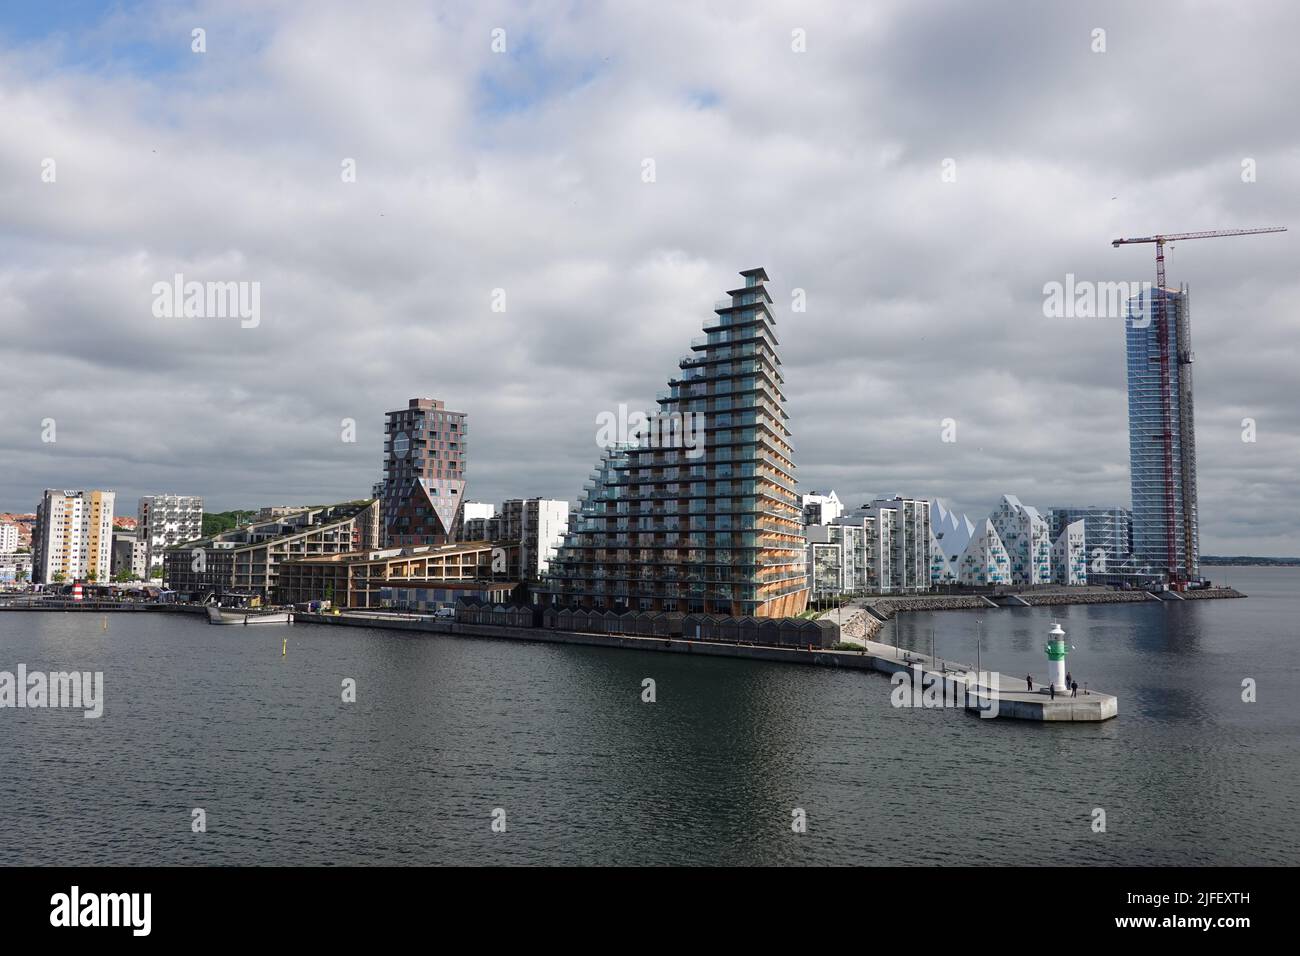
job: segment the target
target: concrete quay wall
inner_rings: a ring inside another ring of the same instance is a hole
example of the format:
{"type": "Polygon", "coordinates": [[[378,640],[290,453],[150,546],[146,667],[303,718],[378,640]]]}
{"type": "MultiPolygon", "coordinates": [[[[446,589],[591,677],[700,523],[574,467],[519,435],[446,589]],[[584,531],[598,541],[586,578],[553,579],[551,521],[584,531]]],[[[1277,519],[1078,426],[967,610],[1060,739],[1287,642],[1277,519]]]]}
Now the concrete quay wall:
{"type": "MultiPolygon", "coordinates": [[[[876,671],[891,674],[920,665],[924,674],[950,681],[965,679],[961,666],[939,660],[930,660],[881,644],[864,642],[860,651],[807,650],[695,641],[673,638],[589,634],[541,628],[517,628],[347,614],[336,615],[296,613],[295,622],[352,627],[368,627],[455,636],[676,653],[876,671]]],[[[1099,721],[1116,715],[1115,698],[1109,698],[1109,713],[1102,694],[1089,699],[1019,700],[1015,692],[1002,691],[999,698],[998,717],[1042,721],[1099,721]]]]}

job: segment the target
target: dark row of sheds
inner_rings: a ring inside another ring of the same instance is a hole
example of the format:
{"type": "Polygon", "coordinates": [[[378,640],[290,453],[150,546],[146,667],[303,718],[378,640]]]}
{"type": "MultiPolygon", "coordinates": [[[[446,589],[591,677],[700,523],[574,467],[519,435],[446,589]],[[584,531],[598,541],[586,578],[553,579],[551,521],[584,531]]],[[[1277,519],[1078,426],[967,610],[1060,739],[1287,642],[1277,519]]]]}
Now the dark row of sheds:
{"type": "Polygon", "coordinates": [[[495,604],[475,598],[462,598],[457,601],[455,608],[457,623],[531,628],[541,626],[542,620],[540,607],[524,604],[495,604]]]}
{"type": "Polygon", "coordinates": [[[458,623],[521,627],[537,627],[586,633],[677,638],[770,646],[828,648],[839,640],[839,628],[835,623],[797,618],[757,618],[666,612],[597,610],[508,604],[492,604],[474,599],[461,599],[456,606],[456,619],[458,623]]]}

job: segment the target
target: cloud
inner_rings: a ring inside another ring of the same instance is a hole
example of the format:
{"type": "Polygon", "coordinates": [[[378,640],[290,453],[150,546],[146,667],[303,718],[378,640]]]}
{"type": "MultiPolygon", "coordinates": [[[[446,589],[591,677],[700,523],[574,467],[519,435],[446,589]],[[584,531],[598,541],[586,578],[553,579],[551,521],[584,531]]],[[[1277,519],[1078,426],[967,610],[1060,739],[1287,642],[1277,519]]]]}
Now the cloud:
{"type": "MultiPolygon", "coordinates": [[[[379,477],[383,413],[420,394],[471,414],[470,497],[483,500],[537,494],[574,500],[596,457],[595,414],[624,402],[648,408],[738,270],[761,264],[771,273],[800,482],[853,499],[877,492],[940,496],[981,515],[1006,491],[1038,505],[1128,503],[1123,333],[1116,319],[1044,319],[1042,286],[1071,274],[1100,281],[1150,279],[1150,247],[1110,248],[1116,236],[1297,221],[1300,143],[1284,92],[1300,85],[1287,42],[1299,15],[1288,4],[1197,3],[1173,18],[1130,5],[901,3],[841,6],[660,4],[643,8],[489,3],[472,7],[286,2],[280,4],[135,4],[76,22],[0,21],[0,325],[6,363],[0,386],[0,508],[30,510],[44,486],[117,488],[122,511],[142,493],[201,493],[213,508],[357,497],[379,477]],[[263,319],[255,330],[224,319],[155,319],[150,287],[179,273],[196,280],[260,282],[263,319]],[[39,440],[44,417],[59,422],[55,445],[39,440]],[[958,442],[939,441],[945,417],[958,420],[958,442]],[[195,26],[206,29],[207,53],[189,52],[195,26]],[[357,443],[340,441],[342,419],[357,420],[357,443]],[[1241,182],[1242,159],[1256,160],[1258,181],[1241,182]],[[794,288],[806,290],[807,312],[790,312],[794,288]],[[57,182],[41,182],[43,159],[57,161],[57,182]],[[806,30],[807,53],[790,50],[794,29],[806,30]],[[505,29],[507,52],[492,53],[493,29],[505,29]],[[1091,52],[1096,27],[1106,29],[1107,52],[1091,52]],[[494,289],[506,290],[506,312],[491,311],[494,289]],[[943,160],[955,161],[956,182],[942,181],[943,160]],[[655,160],[655,182],[642,182],[644,159],[655,160]],[[354,159],[356,183],[339,174],[354,159]]],[[[1300,521],[1291,502],[1300,436],[1293,368],[1299,364],[1293,234],[1179,244],[1169,255],[1170,279],[1191,284],[1203,550],[1293,554],[1300,521]],[[1241,418],[1257,418],[1259,442],[1240,442],[1241,418]]]]}

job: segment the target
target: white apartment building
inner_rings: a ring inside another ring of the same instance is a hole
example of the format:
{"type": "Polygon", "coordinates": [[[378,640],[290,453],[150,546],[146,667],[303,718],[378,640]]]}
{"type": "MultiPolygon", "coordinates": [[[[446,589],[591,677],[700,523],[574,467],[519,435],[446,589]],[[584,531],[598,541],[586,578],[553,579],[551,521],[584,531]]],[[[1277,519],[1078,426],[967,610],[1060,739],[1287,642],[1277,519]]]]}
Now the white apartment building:
{"type": "Polygon", "coordinates": [[[18,554],[19,530],[15,523],[0,523],[0,584],[9,584],[16,581],[21,570],[25,579],[30,576],[31,554],[18,554]]]}
{"type": "Polygon", "coordinates": [[[827,496],[816,491],[802,496],[803,525],[828,525],[844,513],[844,506],[833,489],[827,496]]]}
{"type": "Polygon", "coordinates": [[[465,501],[462,505],[462,519],[464,523],[473,520],[481,520],[490,519],[496,516],[497,512],[496,506],[491,503],[465,501]]]}
{"type": "Polygon", "coordinates": [[[874,589],[883,592],[914,592],[930,590],[931,584],[930,501],[925,499],[879,498],[853,513],[873,520],[872,533],[877,545],[877,552],[870,561],[875,567],[867,572],[869,580],[873,578],[874,589]]]}
{"type": "Polygon", "coordinates": [[[990,517],[976,524],[936,502],[931,505],[931,580],[936,584],[1028,586],[1053,583],[1075,586],[1086,584],[1085,522],[1081,519],[1064,525],[1054,545],[1051,541],[1049,525],[1037,509],[1023,504],[1014,495],[1005,495],[990,517]]]}
{"type": "Polygon", "coordinates": [[[833,533],[832,526],[814,524],[805,528],[805,539],[807,543],[807,564],[809,584],[813,597],[836,597],[842,594],[853,593],[852,581],[846,581],[845,568],[846,553],[852,552],[852,545],[846,544],[842,536],[845,526],[837,526],[836,540],[831,540],[833,533]]]}
{"type": "Polygon", "coordinates": [[[137,536],[146,545],[148,569],[164,567],[164,549],[189,541],[197,540],[202,537],[203,498],[197,496],[163,494],[139,498],[138,507],[137,536]]]}
{"type": "MultiPolygon", "coordinates": [[[[853,521],[840,518],[825,527],[827,541],[839,545],[841,552],[841,593],[857,593],[865,589],[868,572],[867,527],[864,521],[853,521]]],[[[809,531],[818,526],[810,526],[809,531]]],[[[810,534],[809,541],[813,540],[810,534]]]]}
{"type": "Polygon", "coordinates": [[[61,581],[92,580],[106,582],[110,579],[112,563],[112,530],[115,493],[110,491],[57,490],[46,489],[37,510],[37,516],[32,535],[32,573],[34,582],[47,584],[61,581]]]}
{"type": "Polygon", "coordinates": [[[1053,579],[1055,583],[1074,586],[1087,584],[1087,554],[1085,546],[1085,523],[1082,518],[1064,526],[1052,547],[1052,563],[1053,579]]]}
{"type": "Polygon", "coordinates": [[[930,501],[922,499],[899,498],[877,499],[868,505],[837,517],[826,523],[813,523],[805,528],[810,586],[816,593],[825,594],[837,584],[843,594],[919,592],[931,588],[931,566],[930,501]]]}
{"type": "Polygon", "coordinates": [[[1034,507],[1023,505],[1015,495],[1004,495],[1001,502],[990,517],[1011,561],[1012,584],[1029,586],[1052,583],[1052,546],[1049,526],[1046,520],[1034,507]]]}
{"type": "Polygon", "coordinates": [[[506,500],[503,504],[500,517],[503,540],[520,545],[521,563],[521,576],[526,580],[540,579],[556,556],[568,528],[569,516],[569,503],[563,500],[531,498],[506,500]]]}
{"type": "Polygon", "coordinates": [[[992,521],[986,518],[974,526],[970,539],[963,548],[958,561],[956,572],[959,583],[966,585],[1003,585],[1012,583],[1011,560],[992,521]]]}
{"type": "Polygon", "coordinates": [[[518,545],[520,550],[519,577],[524,580],[537,580],[546,572],[563,542],[569,523],[569,503],[565,500],[528,498],[506,500],[498,513],[491,504],[465,502],[461,538],[466,541],[488,541],[493,543],[518,545]]]}
{"type": "Polygon", "coordinates": [[[30,581],[32,565],[31,561],[32,557],[31,553],[0,552],[0,584],[8,585],[18,583],[21,574],[22,582],[30,581]]]}

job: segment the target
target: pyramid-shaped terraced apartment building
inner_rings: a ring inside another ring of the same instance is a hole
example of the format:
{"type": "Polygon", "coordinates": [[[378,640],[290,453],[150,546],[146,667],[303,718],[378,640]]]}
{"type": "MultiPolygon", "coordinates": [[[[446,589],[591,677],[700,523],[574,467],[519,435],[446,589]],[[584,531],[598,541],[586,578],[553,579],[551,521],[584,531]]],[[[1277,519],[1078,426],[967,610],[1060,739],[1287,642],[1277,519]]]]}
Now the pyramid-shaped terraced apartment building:
{"type": "Polygon", "coordinates": [[[658,400],[659,410],[651,419],[648,437],[607,450],[588,482],[578,511],[541,591],[545,603],[599,609],[785,617],[804,611],[808,597],[804,542],[770,296],[764,269],[742,271],[745,283],[720,304],[658,400]]]}

